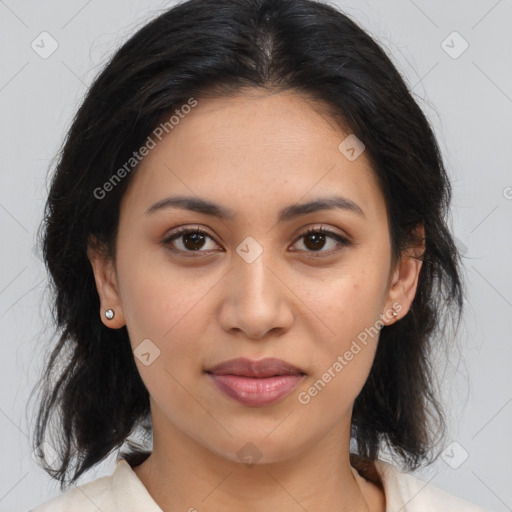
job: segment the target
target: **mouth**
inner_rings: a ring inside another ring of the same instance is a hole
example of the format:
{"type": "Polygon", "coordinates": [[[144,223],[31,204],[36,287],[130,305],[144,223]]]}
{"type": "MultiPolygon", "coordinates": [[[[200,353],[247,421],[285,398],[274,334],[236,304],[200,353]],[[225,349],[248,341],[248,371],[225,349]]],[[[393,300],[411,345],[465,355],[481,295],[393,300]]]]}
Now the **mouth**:
{"type": "Polygon", "coordinates": [[[226,396],[246,406],[257,407],[275,404],[286,397],[306,375],[303,370],[280,359],[268,358],[258,361],[254,361],[243,358],[239,358],[223,362],[205,371],[217,388],[226,396]]]}

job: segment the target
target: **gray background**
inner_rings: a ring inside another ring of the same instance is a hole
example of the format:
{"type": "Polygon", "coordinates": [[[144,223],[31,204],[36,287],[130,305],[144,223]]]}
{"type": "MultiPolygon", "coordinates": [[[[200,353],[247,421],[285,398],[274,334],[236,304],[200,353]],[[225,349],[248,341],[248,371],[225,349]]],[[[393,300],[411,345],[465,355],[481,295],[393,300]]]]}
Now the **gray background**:
{"type": "MultiPolygon", "coordinates": [[[[468,302],[463,324],[448,362],[440,355],[438,365],[449,416],[450,433],[444,457],[416,475],[443,489],[496,512],[512,511],[512,444],[510,440],[512,429],[512,275],[510,265],[512,250],[512,174],[511,170],[512,100],[511,31],[512,7],[511,0],[453,1],[393,0],[351,1],[336,3],[380,41],[404,75],[436,131],[453,184],[452,225],[464,258],[468,302]]],[[[1,262],[0,267],[0,311],[1,331],[0,386],[0,511],[27,510],[61,492],[31,457],[28,439],[33,429],[34,407],[25,412],[30,393],[41,370],[41,360],[54,336],[45,294],[46,274],[35,245],[35,233],[40,221],[47,188],[47,170],[59,148],[82,96],[111,53],[137,29],[173,2],[132,0],[30,1],[0,0],[0,33],[2,53],[0,88],[2,157],[0,199],[1,262]],[[40,34],[46,30],[58,44],[57,50],[45,59],[30,46],[38,44],[40,52],[51,49],[51,40],[40,34]]],[[[80,479],[82,483],[114,471],[112,457],[80,479]]]]}

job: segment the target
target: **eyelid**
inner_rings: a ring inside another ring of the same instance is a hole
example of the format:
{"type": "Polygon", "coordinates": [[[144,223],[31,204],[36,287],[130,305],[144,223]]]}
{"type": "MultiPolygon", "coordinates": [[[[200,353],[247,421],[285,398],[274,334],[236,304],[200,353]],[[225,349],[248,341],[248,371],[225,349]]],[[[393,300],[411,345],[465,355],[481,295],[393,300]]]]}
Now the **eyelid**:
{"type": "Polygon", "coordinates": [[[296,240],[307,234],[311,232],[323,232],[331,236],[336,236],[344,239],[348,242],[352,243],[352,238],[346,231],[342,231],[338,232],[336,229],[325,225],[325,223],[313,223],[301,228],[295,236],[295,241],[296,240]]]}

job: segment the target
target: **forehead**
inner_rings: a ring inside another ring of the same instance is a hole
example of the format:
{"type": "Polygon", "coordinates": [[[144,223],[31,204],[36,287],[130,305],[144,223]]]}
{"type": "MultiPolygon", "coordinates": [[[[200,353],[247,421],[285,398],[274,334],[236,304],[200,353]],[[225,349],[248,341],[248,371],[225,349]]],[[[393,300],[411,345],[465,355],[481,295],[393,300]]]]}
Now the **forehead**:
{"type": "Polygon", "coordinates": [[[343,131],[333,119],[319,111],[317,105],[295,93],[283,92],[275,94],[253,92],[230,97],[199,99],[197,105],[187,115],[183,115],[168,134],[164,136],[141,162],[123,199],[123,204],[130,203],[130,210],[142,214],[150,205],[172,193],[201,196],[225,205],[236,211],[252,207],[277,210],[286,205],[337,192],[359,204],[370,218],[382,215],[385,205],[376,177],[364,153],[351,162],[338,148],[350,133],[343,131]]]}

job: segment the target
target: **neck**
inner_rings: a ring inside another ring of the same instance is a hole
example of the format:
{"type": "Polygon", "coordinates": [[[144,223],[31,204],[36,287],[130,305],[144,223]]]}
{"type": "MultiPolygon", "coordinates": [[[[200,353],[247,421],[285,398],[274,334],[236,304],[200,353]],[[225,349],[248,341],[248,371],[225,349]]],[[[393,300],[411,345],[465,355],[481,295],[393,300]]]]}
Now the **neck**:
{"type": "Polygon", "coordinates": [[[333,432],[313,446],[287,459],[272,463],[248,465],[228,459],[207,449],[175,428],[166,429],[163,435],[158,430],[154,431],[153,451],[146,461],[133,469],[154,500],[164,512],[177,510],[226,511],[249,510],[253,512],[263,511],[296,512],[300,507],[305,510],[331,510],[351,512],[384,511],[385,502],[383,493],[379,486],[365,479],[352,467],[347,426],[341,433],[333,432]]]}

